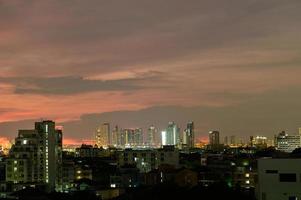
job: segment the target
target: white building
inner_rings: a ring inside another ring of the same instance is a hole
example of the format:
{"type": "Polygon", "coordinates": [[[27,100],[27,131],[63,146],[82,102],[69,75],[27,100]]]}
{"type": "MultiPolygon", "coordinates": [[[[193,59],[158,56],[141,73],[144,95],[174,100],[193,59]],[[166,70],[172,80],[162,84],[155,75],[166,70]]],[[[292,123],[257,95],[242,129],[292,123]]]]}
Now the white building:
{"type": "Polygon", "coordinates": [[[276,138],[276,146],[277,150],[285,152],[290,153],[296,149],[301,147],[301,135],[290,135],[286,134],[283,130],[283,132],[279,133],[277,137],[276,138]]]}
{"type": "Polygon", "coordinates": [[[118,157],[117,162],[120,167],[128,165],[135,165],[142,172],[148,172],[154,169],[159,169],[157,168],[161,165],[169,165],[173,166],[176,168],[180,167],[179,166],[179,150],[175,148],[173,147],[175,146],[165,146],[161,149],[126,149],[117,153],[118,157]]]}
{"type": "Polygon", "coordinates": [[[264,158],[258,160],[258,180],[256,188],[256,195],[258,200],[297,200],[301,199],[301,159],[280,159],[264,158]]]}
{"type": "Polygon", "coordinates": [[[161,138],[162,144],[163,146],[168,145],[174,145],[176,146],[180,144],[180,130],[176,123],[174,122],[169,122],[168,126],[166,130],[161,132],[161,138]]]}

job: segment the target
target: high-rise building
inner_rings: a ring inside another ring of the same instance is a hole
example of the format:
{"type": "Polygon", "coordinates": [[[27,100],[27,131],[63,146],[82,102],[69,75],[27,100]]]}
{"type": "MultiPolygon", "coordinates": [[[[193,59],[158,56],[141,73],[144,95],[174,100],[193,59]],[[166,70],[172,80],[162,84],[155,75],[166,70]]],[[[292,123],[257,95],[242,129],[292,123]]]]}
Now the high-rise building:
{"type": "Polygon", "coordinates": [[[98,129],[97,128],[96,139],[96,145],[99,147],[108,147],[110,144],[110,124],[108,123],[103,123],[103,125],[102,123],[98,129]]]}
{"type": "Polygon", "coordinates": [[[120,139],[120,146],[131,147],[137,147],[143,145],[143,132],[141,128],[138,128],[134,129],[125,129],[121,130],[120,139]]]}
{"type": "Polygon", "coordinates": [[[267,146],[267,137],[263,136],[254,136],[256,137],[251,136],[250,139],[251,146],[259,148],[266,148],[267,146]]]}
{"type": "Polygon", "coordinates": [[[111,139],[111,145],[113,146],[117,146],[118,144],[118,138],[120,137],[118,125],[117,127],[116,125],[112,132],[111,139]]]}
{"type": "Polygon", "coordinates": [[[157,143],[157,139],[158,129],[154,126],[153,125],[149,127],[147,135],[147,144],[150,146],[156,146],[158,142],[157,143]]]}
{"type": "Polygon", "coordinates": [[[232,146],[236,146],[237,144],[236,140],[236,136],[235,135],[231,135],[233,136],[230,136],[230,145],[232,146]]]}
{"type": "Polygon", "coordinates": [[[180,130],[175,122],[169,122],[168,126],[166,130],[161,132],[162,141],[162,145],[175,145],[175,146],[180,144],[180,133],[179,135],[180,130]]]}
{"type": "Polygon", "coordinates": [[[11,149],[7,161],[6,172],[7,170],[6,181],[18,185],[31,183],[32,184],[45,184],[50,192],[56,190],[61,192],[62,186],[62,131],[55,128],[55,122],[51,121],[44,121],[40,122],[35,122],[35,130],[20,130],[17,137],[15,139],[15,143],[11,149]]]}
{"type": "Polygon", "coordinates": [[[134,141],[133,142],[134,146],[137,146],[135,147],[143,145],[143,132],[142,128],[136,128],[134,131],[134,138],[133,136],[134,141]]]}
{"type": "Polygon", "coordinates": [[[219,135],[219,131],[210,131],[209,134],[209,144],[212,145],[218,145],[220,144],[219,135]]]}
{"type": "Polygon", "coordinates": [[[301,135],[289,135],[283,131],[277,135],[275,139],[276,139],[275,143],[276,141],[275,147],[276,145],[277,150],[282,151],[289,153],[296,149],[301,147],[301,135]]]}
{"type": "Polygon", "coordinates": [[[228,145],[229,141],[228,143],[228,136],[225,136],[224,139],[224,145],[228,145]]]}
{"type": "Polygon", "coordinates": [[[194,123],[192,122],[188,122],[187,127],[184,131],[183,140],[183,145],[184,145],[189,148],[193,148],[194,146],[194,123]]]}

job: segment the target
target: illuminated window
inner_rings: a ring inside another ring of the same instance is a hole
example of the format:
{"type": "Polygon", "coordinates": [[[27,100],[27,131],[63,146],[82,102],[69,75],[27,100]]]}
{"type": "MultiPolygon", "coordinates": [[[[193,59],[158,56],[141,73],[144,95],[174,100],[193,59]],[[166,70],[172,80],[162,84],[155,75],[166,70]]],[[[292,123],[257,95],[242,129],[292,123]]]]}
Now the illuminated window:
{"type": "Polygon", "coordinates": [[[250,175],[251,174],[247,173],[246,172],[245,177],[249,178],[247,177],[250,177],[250,175]]]}
{"type": "Polygon", "coordinates": [[[250,180],[246,180],[246,184],[250,184],[250,180]]]}

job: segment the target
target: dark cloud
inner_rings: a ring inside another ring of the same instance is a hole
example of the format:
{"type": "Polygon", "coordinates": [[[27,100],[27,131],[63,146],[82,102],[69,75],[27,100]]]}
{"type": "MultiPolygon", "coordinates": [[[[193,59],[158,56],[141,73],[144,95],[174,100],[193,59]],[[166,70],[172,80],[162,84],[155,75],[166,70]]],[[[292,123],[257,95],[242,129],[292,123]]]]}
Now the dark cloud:
{"type": "Polygon", "coordinates": [[[138,90],[150,88],[155,88],[159,86],[144,85],[147,81],[157,81],[161,79],[162,73],[155,71],[148,71],[150,72],[138,73],[137,76],[139,77],[123,79],[115,80],[93,80],[85,79],[81,77],[52,77],[48,78],[42,77],[28,77],[22,78],[16,77],[4,78],[0,78],[0,83],[8,83],[14,85],[15,89],[15,93],[20,94],[37,94],[68,95],[73,94],[90,92],[97,91],[125,91],[138,90]]]}

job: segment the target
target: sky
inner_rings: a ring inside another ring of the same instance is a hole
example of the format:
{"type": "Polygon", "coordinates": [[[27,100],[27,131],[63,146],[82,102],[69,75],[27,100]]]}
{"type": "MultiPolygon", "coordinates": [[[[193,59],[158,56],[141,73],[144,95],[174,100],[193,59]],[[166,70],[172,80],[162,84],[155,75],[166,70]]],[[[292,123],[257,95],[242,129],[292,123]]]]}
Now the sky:
{"type": "Polygon", "coordinates": [[[75,143],[91,138],[97,126],[104,122],[111,122],[112,126],[116,124],[124,128],[139,127],[147,128],[152,123],[162,130],[169,121],[174,121],[184,128],[186,123],[191,120],[195,122],[197,138],[205,138],[210,130],[220,130],[221,135],[236,135],[243,137],[257,134],[271,136],[283,130],[295,134],[301,125],[301,25],[301,0],[229,0],[225,1],[215,0],[155,0],[151,1],[147,0],[72,0],[68,1],[54,0],[0,0],[0,142],[10,140],[16,136],[18,129],[32,128],[34,120],[51,119],[64,126],[64,134],[66,141],[75,143]]]}

